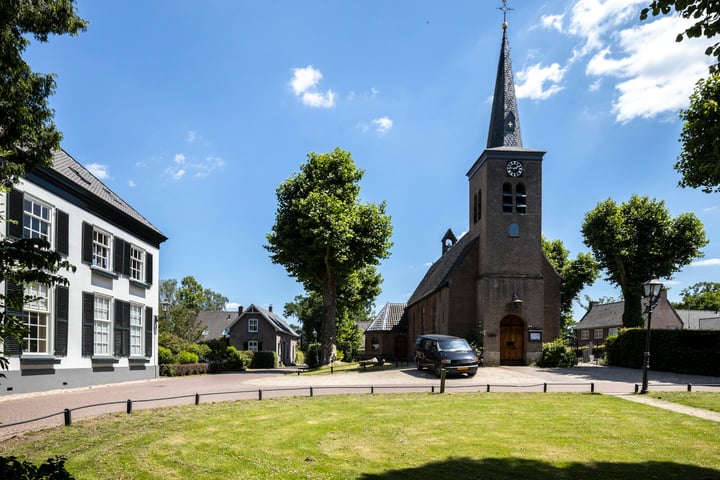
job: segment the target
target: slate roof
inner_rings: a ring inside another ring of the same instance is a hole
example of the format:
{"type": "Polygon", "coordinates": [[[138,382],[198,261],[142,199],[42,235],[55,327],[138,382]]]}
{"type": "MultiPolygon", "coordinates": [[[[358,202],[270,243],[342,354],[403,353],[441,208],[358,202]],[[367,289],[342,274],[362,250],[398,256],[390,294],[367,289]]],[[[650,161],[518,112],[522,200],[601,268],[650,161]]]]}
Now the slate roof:
{"type": "Polygon", "coordinates": [[[207,340],[220,338],[227,334],[229,328],[237,319],[237,312],[217,311],[203,311],[198,313],[197,320],[206,328],[202,339],[207,340]]]}
{"type": "Polygon", "coordinates": [[[507,36],[507,23],[504,22],[502,42],[495,85],[488,137],[487,148],[502,147],[523,147],[522,143],[518,110],[515,92],[510,52],[507,36]]]}
{"type": "Polygon", "coordinates": [[[594,303],[579,322],[572,328],[577,329],[601,328],[616,327],[623,327],[622,318],[624,307],[624,301],[603,304],[594,303]]]}
{"type": "Polygon", "coordinates": [[[438,290],[444,287],[448,284],[450,277],[458,264],[459,266],[472,248],[477,248],[479,233],[469,233],[460,238],[454,245],[447,250],[445,254],[430,267],[416,289],[408,300],[407,305],[411,305],[419,301],[438,290]]]}
{"type": "Polygon", "coordinates": [[[387,302],[367,329],[366,332],[371,331],[395,332],[407,330],[407,321],[404,314],[406,305],[405,303],[391,303],[387,302]]]}
{"type": "Polygon", "coordinates": [[[128,226],[134,231],[138,228],[156,246],[168,239],[160,230],[127,203],[65,151],[61,149],[53,152],[52,166],[39,168],[27,174],[26,179],[66,198],[87,210],[113,223],[128,226]]]}

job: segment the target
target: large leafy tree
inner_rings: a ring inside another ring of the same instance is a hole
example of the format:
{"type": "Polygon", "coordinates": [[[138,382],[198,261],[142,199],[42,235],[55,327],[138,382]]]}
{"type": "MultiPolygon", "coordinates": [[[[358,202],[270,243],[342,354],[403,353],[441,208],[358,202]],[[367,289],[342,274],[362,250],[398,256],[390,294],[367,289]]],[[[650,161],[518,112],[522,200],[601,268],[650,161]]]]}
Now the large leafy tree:
{"type": "Polygon", "coordinates": [[[319,331],[319,340],[322,345],[321,365],[329,363],[335,352],[337,337],[338,288],[340,280],[368,266],[377,265],[381,259],[388,257],[392,230],[390,218],[385,212],[386,204],[361,203],[359,182],[364,172],[357,168],[348,152],[337,148],[329,153],[310,153],[298,172],[282,183],[276,191],[278,202],[275,223],[267,237],[267,249],[273,262],[284,266],[289,274],[303,283],[307,292],[322,292],[323,305],[319,331]]]}
{"type": "MultiPolygon", "coordinates": [[[[48,98],[55,90],[54,76],[35,73],[21,57],[33,37],[40,42],[46,42],[51,34],[76,34],[86,28],[86,22],[77,16],[72,0],[36,0],[32,1],[0,0],[0,193],[4,193],[35,167],[50,165],[53,150],[58,148],[61,137],[53,122],[54,112],[48,107],[48,98]]],[[[69,283],[62,275],[62,270],[74,270],[73,266],[52,250],[49,243],[41,239],[29,239],[13,240],[3,237],[0,241],[0,282],[7,285],[42,284],[49,286],[69,283]]],[[[22,288],[11,288],[6,295],[0,291],[0,341],[3,345],[0,355],[0,369],[7,369],[8,361],[4,349],[9,341],[21,342],[26,330],[21,317],[10,312],[20,311],[23,304],[34,300],[24,295],[22,288]]]]}
{"type": "MultiPolygon", "coordinates": [[[[684,187],[700,188],[707,193],[720,190],[720,110],[717,105],[720,100],[720,78],[719,74],[720,50],[720,42],[716,42],[706,48],[706,54],[715,58],[715,62],[710,67],[710,77],[698,81],[690,98],[689,108],[680,111],[680,117],[683,122],[683,127],[680,138],[682,150],[675,168],[682,176],[679,184],[684,187]]],[[[677,35],[676,41],[680,42],[686,38],[714,38],[720,31],[720,0],[653,0],[648,7],[642,9],[640,17],[644,21],[650,14],[654,16],[669,14],[676,12],[684,18],[694,19],[695,23],[677,35]]]]}
{"type": "Polygon", "coordinates": [[[561,332],[566,338],[573,337],[570,329],[574,322],[572,310],[573,301],[575,300],[586,285],[590,285],[599,277],[600,266],[590,253],[579,253],[574,260],[570,258],[570,253],[561,240],[549,240],[542,238],[542,247],[546,256],[561,278],[561,332]]]}
{"type": "Polygon", "coordinates": [[[679,309],[700,310],[709,310],[720,311],[720,283],[716,282],[699,282],[681,291],[682,300],[673,304],[674,307],[679,309]]]}
{"type": "Polygon", "coordinates": [[[178,287],[178,280],[172,279],[161,280],[159,288],[161,301],[167,302],[167,311],[161,310],[159,329],[164,338],[168,334],[178,337],[187,342],[193,343],[199,341],[205,327],[198,321],[198,312],[203,311],[223,311],[228,301],[227,297],[202,286],[193,276],[185,276],[178,287]]]}
{"type": "Polygon", "coordinates": [[[617,204],[612,198],[601,202],[585,216],[582,227],[585,244],[590,248],[601,267],[607,274],[607,280],[620,287],[624,298],[623,326],[634,327],[643,325],[641,300],[643,295],[642,283],[655,275],[659,278],[668,278],[702,254],[701,250],[707,243],[703,225],[693,213],[682,213],[673,219],[663,201],[633,195],[628,202],[617,204]]]}

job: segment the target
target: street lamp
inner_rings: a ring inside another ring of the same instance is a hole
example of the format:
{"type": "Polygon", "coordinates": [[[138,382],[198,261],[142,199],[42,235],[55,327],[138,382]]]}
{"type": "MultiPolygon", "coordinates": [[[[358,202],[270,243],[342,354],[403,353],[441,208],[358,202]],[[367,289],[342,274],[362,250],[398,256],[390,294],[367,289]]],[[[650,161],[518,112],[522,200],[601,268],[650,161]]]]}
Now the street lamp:
{"type": "Polygon", "coordinates": [[[644,293],[648,300],[646,314],[647,312],[647,318],[646,341],[644,355],[643,374],[641,394],[646,394],[648,391],[648,370],[650,366],[650,348],[651,320],[652,312],[663,285],[653,274],[653,278],[642,284],[644,289],[644,293]]]}

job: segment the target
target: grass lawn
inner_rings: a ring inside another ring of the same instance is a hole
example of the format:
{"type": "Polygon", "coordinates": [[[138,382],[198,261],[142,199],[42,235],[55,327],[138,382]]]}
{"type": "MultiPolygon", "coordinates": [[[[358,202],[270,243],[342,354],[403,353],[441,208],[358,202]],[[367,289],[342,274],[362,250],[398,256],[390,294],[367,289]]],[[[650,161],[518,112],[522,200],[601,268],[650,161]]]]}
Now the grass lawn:
{"type": "Polygon", "coordinates": [[[193,405],[110,415],[23,436],[0,443],[0,455],[11,455],[38,463],[58,454],[67,458],[66,468],[78,479],[378,479],[634,479],[720,479],[720,424],[609,396],[585,394],[501,393],[428,394],[424,393],[306,397],[193,405]]]}
{"type": "Polygon", "coordinates": [[[654,398],[677,403],[693,407],[701,408],[717,412],[720,412],[720,394],[713,392],[654,392],[647,394],[654,398]]]}

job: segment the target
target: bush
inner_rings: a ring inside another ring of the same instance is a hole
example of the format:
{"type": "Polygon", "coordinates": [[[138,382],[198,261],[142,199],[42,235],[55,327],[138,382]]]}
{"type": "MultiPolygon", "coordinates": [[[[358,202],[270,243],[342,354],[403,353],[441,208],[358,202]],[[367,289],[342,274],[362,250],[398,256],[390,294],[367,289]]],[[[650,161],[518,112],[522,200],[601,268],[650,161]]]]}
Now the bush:
{"type": "Polygon", "coordinates": [[[163,346],[158,346],[158,351],[159,365],[167,365],[171,364],[176,363],[175,356],[170,349],[163,346]]]}
{"type": "Polygon", "coordinates": [[[15,456],[5,457],[0,456],[0,478],[8,480],[72,480],[75,478],[64,468],[65,458],[62,457],[50,458],[44,463],[37,466],[27,461],[19,461],[15,456]]]}
{"type": "Polygon", "coordinates": [[[199,358],[197,354],[186,351],[182,351],[177,354],[176,359],[177,359],[177,363],[182,364],[194,364],[199,362],[199,358]]]}
{"type": "Polygon", "coordinates": [[[193,364],[183,364],[161,365],[160,368],[160,376],[180,376],[204,374],[208,373],[208,364],[204,363],[195,363],[193,364]]]}
{"type": "Polygon", "coordinates": [[[270,351],[261,351],[254,353],[250,367],[254,369],[271,368],[277,368],[279,365],[279,361],[276,352],[270,351]]]}
{"type": "Polygon", "coordinates": [[[206,344],[191,343],[186,345],[184,349],[186,351],[194,354],[200,359],[206,359],[210,352],[210,347],[206,344]]]}
{"type": "Polygon", "coordinates": [[[321,344],[318,343],[308,344],[307,352],[305,356],[305,359],[309,368],[317,368],[319,365],[319,360],[321,356],[321,344]]]}
{"type": "Polygon", "coordinates": [[[239,351],[233,346],[228,346],[226,349],[226,356],[224,360],[221,364],[221,369],[229,371],[241,371],[246,370],[252,361],[253,356],[253,352],[247,351],[239,351]]]}
{"type": "Polygon", "coordinates": [[[300,350],[298,349],[296,352],[295,360],[295,364],[298,365],[304,365],[305,363],[305,357],[304,353],[300,350]]]}
{"type": "Polygon", "coordinates": [[[554,341],[542,344],[542,356],[537,365],[544,368],[561,367],[572,367],[578,364],[577,356],[574,351],[565,344],[562,340],[559,339],[554,341]]]}

